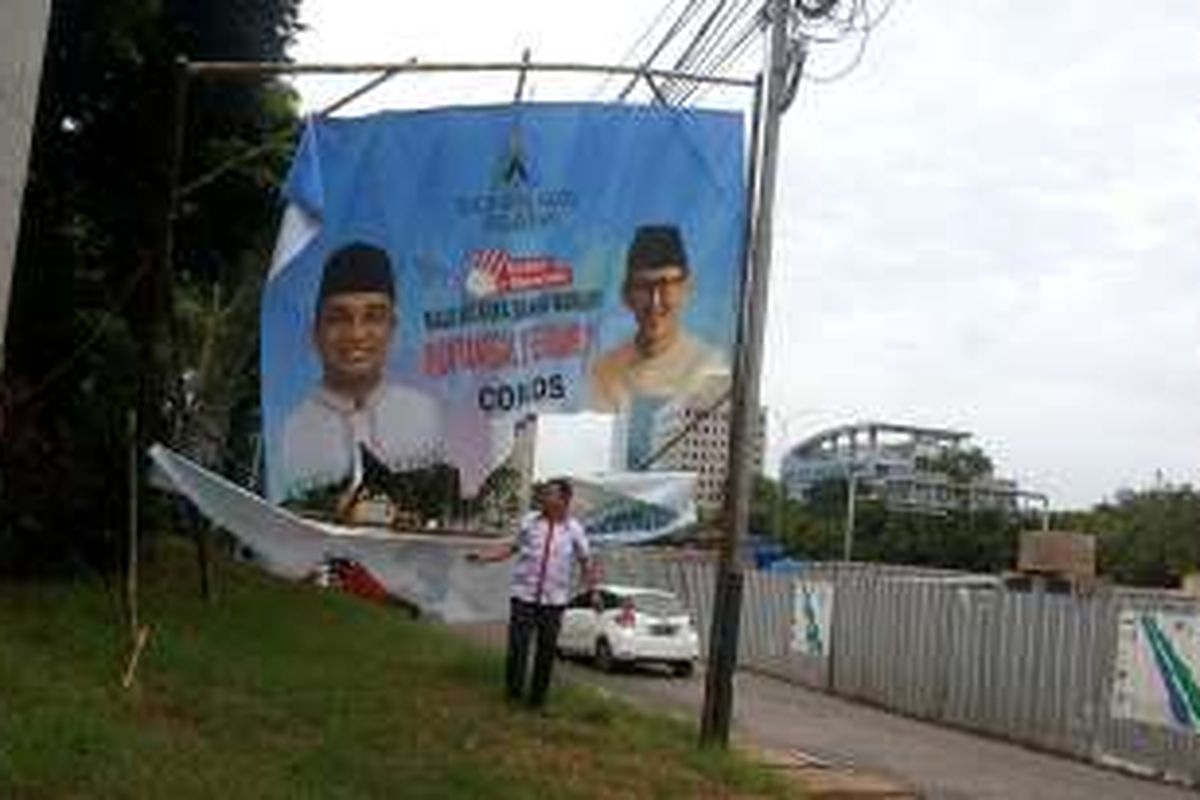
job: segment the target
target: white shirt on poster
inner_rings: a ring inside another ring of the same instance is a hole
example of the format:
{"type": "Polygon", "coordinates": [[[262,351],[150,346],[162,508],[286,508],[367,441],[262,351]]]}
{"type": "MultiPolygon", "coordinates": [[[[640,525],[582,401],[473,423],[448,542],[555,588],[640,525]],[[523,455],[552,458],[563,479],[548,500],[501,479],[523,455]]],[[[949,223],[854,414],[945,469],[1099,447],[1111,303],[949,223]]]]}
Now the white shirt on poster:
{"type": "Polygon", "coordinates": [[[289,416],[284,423],[281,466],[284,477],[284,496],[294,496],[312,489],[339,483],[349,476],[357,480],[362,468],[358,445],[363,444],[391,469],[401,470],[427,466],[442,459],[443,437],[441,414],[438,406],[432,398],[411,388],[394,384],[378,386],[361,404],[322,385],[317,386],[289,416]]]}

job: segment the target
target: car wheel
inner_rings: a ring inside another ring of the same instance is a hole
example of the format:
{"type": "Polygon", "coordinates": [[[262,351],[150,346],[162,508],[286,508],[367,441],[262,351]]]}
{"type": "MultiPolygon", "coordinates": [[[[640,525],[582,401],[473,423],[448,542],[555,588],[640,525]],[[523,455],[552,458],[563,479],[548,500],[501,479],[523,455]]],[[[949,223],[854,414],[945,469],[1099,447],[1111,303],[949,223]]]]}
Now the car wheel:
{"type": "Polygon", "coordinates": [[[684,678],[689,677],[693,674],[694,668],[693,662],[689,661],[682,661],[680,662],[676,662],[671,665],[671,671],[674,676],[684,678]]]}
{"type": "Polygon", "coordinates": [[[613,672],[616,668],[616,663],[610,646],[606,639],[598,639],[595,648],[594,662],[597,668],[606,672],[613,672]]]}

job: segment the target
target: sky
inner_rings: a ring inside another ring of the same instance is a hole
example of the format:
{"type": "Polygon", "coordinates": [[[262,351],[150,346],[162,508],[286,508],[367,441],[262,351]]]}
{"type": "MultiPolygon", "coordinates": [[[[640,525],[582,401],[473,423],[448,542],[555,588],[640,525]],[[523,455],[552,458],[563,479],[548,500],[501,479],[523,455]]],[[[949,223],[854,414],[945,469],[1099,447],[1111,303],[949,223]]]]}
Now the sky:
{"type": "MultiPolygon", "coordinates": [[[[762,398],[768,409],[768,471],[773,473],[786,446],[829,425],[868,419],[955,428],[972,432],[1002,474],[1049,495],[1055,507],[1087,507],[1125,488],[1146,488],[1160,481],[1200,483],[1200,368],[1200,101],[1200,5],[1182,0],[1157,0],[1131,9],[1112,0],[1065,0],[1040,4],[993,0],[898,0],[883,24],[873,31],[858,67],[837,81],[819,82],[851,61],[854,43],[817,46],[782,128],[762,398]]],[[[528,47],[536,61],[623,62],[665,2],[618,0],[591,4],[521,0],[447,3],[304,0],[300,15],[308,27],[291,52],[296,61],[513,61],[528,47]]],[[[347,111],[510,100],[516,84],[512,75],[489,76],[402,76],[347,111]]],[[[525,99],[613,99],[620,83],[599,78],[534,76],[527,81],[525,99]]],[[[361,82],[362,78],[299,82],[304,105],[315,109],[361,82]]],[[[698,104],[747,108],[745,96],[714,91],[698,104]]],[[[753,58],[737,70],[747,76],[757,67],[753,58]]]]}

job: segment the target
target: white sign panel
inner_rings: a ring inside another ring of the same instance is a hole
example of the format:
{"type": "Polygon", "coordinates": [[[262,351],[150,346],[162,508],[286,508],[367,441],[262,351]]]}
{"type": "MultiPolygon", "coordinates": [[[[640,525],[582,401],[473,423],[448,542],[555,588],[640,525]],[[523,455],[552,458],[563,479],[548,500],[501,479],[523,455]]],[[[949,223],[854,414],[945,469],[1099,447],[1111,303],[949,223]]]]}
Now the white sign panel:
{"type": "Polygon", "coordinates": [[[821,580],[802,580],[795,581],[794,590],[793,620],[791,642],[791,651],[805,655],[822,658],[828,657],[831,630],[834,589],[832,582],[821,580]]]}
{"type": "Polygon", "coordinates": [[[1112,716],[1200,734],[1200,614],[1193,612],[1149,612],[1125,610],[1119,616],[1118,643],[1111,708],[1112,716]]]}

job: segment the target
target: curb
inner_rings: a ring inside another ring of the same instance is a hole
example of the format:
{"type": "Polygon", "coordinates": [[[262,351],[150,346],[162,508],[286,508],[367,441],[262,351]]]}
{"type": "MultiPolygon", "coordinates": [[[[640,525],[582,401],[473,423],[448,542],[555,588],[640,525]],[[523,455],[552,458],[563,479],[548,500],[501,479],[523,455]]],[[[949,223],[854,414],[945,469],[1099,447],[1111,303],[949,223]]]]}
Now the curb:
{"type": "Polygon", "coordinates": [[[890,778],[835,764],[800,750],[777,751],[752,746],[743,749],[755,762],[784,776],[801,787],[811,800],[918,800],[922,797],[917,791],[890,778]]]}

